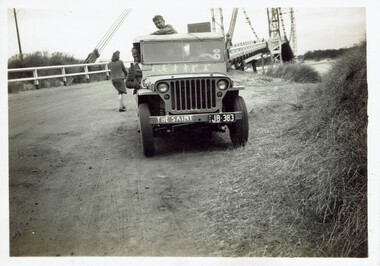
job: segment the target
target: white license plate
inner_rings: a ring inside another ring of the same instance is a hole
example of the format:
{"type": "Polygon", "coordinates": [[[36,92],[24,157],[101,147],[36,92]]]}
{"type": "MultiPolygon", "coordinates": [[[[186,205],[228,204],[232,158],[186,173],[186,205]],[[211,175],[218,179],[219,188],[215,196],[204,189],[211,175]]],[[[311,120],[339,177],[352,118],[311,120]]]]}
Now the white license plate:
{"type": "Polygon", "coordinates": [[[235,114],[231,113],[227,113],[223,114],[215,114],[209,115],[209,122],[212,123],[223,123],[234,122],[236,121],[235,114]]]}

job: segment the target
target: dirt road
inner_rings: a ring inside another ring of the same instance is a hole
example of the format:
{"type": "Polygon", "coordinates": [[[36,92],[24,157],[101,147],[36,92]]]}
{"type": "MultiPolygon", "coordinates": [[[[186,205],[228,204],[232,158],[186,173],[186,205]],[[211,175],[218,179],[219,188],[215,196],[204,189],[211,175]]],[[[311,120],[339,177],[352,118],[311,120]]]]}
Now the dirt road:
{"type": "MultiPolygon", "coordinates": [[[[9,95],[9,158],[10,256],[215,256],[226,256],[219,247],[210,245],[204,229],[214,226],[207,218],[207,199],[217,196],[223,173],[219,169],[225,169],[226,158],[234,155],[228,133],[214,133],[211,140],[200,134],[193,133],[173,138],[168,137],[156,139],[156,156],[149,158],[143,157],[139,132],[135,101],[132,95],[127,96],[127,112],[119,114],[117,94],[109,81],[88,84],[23,92],[9,95]]],[[[258,151],[268,145],[266,133],[278,131],[279,124],[269,122],[276,113],[289,112],[289,117],[293,117],[297,97],[305,90],[304,85],[293,84],[253,74],[252,71],[230,73],[236,84],[247,86],[241,93],[245,100],[249,114],[250,132],[248,143],[253,143],[258,151]]]]}
{"type": "Polygon", "coordinates": [[[199,135],[184,136],[176,139],[162,138],[157,141],[157,155],[152,158],[145,158],[142,154],[134,99],[129,94],[127,112],[119,113],[117,107],[117,94],[108,80],[98,83],[25,92],[9,95],[9,148],[10,240],[11,256],[76,256],[99,255],[139,256],[201,256],[206,255],[199,244],[201,240],[195,237],[201,231],[203,220],[199,204],[205,194],[217,186],[218,177],[211,175],[218,162],[218,151],[231,148],[228,132],[224,134],[215,134],[210,141],[199,135]]]}

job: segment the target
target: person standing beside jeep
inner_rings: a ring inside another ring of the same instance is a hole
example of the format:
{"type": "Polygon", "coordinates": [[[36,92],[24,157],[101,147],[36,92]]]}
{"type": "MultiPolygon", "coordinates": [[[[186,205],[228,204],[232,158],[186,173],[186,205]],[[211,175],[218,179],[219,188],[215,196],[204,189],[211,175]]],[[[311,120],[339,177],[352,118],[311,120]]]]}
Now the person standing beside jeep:
{"type": "Polygon", "coordinates": [[[132,51],[132,55],[134,59],[134,62],[130,64],[130,68],[128,69],[128,73],[126,83],[127,88],[129,88],[134,89],[133,94],[137,94],[136,93],[138,89],[139,91],[142,77],[142,71],[140,66],[141,62],[141,61],[138,49],[134,46],[131,51],[132,51]]]}
{"type": "Polygon", "coordinates": [[[161,15],[156,15],[155,17],[154,15],[153,21],[158,30],[150,34],[152,35],[156,35],[171,34],[175,34],[178,32],[169,24],[165,24],[165,21],[161,15]]]}
{"type": "Polygon", "coordinates": [[[119,104],[119,112],[123,112],[127,110],[124,104],[124,99],[123,95],[127,93],[125,81],[125,79],[128,73],[124,65],[123,61],[120,60],[120,53],[121,52],[117,51],[113,53],[113,55],[111,61],[108,65],[109,68],[111,73],[111,77],[112,83],[114,87],[118,92],[119,104]]]}

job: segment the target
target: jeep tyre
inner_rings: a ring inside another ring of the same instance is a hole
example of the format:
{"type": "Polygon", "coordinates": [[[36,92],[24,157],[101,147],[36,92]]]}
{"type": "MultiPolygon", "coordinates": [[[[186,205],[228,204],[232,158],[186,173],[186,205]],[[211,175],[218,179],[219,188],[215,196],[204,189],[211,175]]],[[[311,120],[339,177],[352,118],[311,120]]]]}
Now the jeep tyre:
{"type": "Polygon", "coordinates": [[[141,135],[143,151],[144,155],[148,157],[153,156],[155,152],[154,140],[153,131],[152,125],[149,124],[150,111],[148,105],[149,104],[143,103],[139,105],[139,119],[141,135]]]}
{"type": "Polygon", "coordinates": [[[232,142],[235,147],[244,146],[246,143],[248,139],[249,126],[248,121],[248,115],[246,106],[244,100],[241,96],[236,96],[233,100],[231,104],[232,111],[241,111],[242,113],[242,119],[238,120],[234,123],[229,125],[228,128],[229,126],[230,137],[232,142]]]}

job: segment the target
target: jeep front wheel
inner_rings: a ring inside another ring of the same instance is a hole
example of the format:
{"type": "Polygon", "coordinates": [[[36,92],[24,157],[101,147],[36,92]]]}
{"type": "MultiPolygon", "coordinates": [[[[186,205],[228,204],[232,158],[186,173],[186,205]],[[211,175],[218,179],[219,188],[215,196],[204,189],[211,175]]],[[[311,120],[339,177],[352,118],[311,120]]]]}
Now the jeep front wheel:
{"type": "Polygon", "coordinates": [[[234,123],[229,125],[230,138],[234,146],[236,147],[245,145],[248,139],[249,126],[248,123],[248,115],[246,106],[244,100],[241,96],[236,96],[238,97],[235,97],[232,103],[232,111],[241,111],[242,113],[242,119],[238,120],[234,123]]]}
{"type": "Polygon", "coordinates": [[[141,135],[143,151],[144,155],[148,157],[153,156],[155,152],[153,129],[149,122],[150,112],[148,104],[144,103],[143,103],[139,105],[139,118],[141,135]]]}

